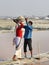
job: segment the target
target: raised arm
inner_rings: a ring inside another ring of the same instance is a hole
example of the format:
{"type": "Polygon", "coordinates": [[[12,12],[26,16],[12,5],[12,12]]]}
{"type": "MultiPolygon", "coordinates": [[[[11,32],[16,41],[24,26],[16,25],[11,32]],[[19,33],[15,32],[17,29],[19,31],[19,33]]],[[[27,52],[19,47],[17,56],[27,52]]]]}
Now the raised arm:
{"type": "Polygon", "coordinates": [[[26,24],[28,19],[29,18],[25,18],[26,24]]]}

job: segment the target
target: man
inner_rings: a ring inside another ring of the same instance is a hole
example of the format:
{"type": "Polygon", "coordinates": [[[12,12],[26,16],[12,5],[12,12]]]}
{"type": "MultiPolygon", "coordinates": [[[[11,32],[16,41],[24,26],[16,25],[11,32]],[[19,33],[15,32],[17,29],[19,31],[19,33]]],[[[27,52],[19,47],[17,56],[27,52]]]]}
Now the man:
{"type": "Polygon", "coordinates": [[[32,58],[32,33],[33,27],[32,26],[33,22],[31,21],[27,22],[27,18],[25,18],[26,22],[27,25],[24,26],[25,30],[24,39],[24,53],[26,58],[27,46],[28,45],[30,52],[32,58]]]}

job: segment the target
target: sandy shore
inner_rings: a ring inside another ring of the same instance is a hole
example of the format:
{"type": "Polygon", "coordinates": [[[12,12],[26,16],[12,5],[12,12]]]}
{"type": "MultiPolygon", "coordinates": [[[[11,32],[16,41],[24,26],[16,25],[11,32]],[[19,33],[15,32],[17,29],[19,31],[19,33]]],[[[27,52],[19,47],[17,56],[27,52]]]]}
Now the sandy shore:
{"type": "Polygon", "coordinates": [[[32,59],[33,60],[29,59],[23,59],[23,60],[11,61],[6,61],[0,62],[0,65],[49,65],[49,60],[45,61],[44,62],[45,59],[38,60],[32,59]],[[41,60],[42,61],[41,63],[41,60]]]}

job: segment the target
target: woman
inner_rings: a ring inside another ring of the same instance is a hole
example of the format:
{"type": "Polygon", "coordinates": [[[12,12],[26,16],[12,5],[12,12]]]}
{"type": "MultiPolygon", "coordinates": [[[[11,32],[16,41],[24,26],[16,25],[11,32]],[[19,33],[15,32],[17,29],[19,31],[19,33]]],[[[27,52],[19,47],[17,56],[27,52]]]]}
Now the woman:
{"type": "MultiPolygon", "coordinates": [[[[16,59],[17,58],[21,59],[21,47],[20,46],[21,40],[23,36],[23,32],[22,27],[23,29],[23,22],[22,24],[23,20],[22,17],[20,17],[16,20],[12,20],[17,23],[16,30],[16,36],[13,41],[14,41],[15,45],[16,45],[16,49],[15,53],[13,57],[14,62],[16,59]]],[[[13,43],[13,45],[14,45],[14,44],[13,43]]]]}

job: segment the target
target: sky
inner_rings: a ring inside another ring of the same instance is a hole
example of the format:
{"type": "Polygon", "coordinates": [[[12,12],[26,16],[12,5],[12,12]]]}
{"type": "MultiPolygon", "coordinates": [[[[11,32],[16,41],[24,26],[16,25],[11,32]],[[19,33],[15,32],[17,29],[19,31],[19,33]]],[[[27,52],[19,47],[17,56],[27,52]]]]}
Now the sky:
{"type": "Polygon", "coordinates": [[[24,15],[31,16],[33,15],[38,16],[42,16],[49,15],[49,0],[0,0],[0,16],[20,16],[21,15],[26,16],[24,15]]]}

